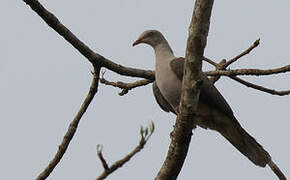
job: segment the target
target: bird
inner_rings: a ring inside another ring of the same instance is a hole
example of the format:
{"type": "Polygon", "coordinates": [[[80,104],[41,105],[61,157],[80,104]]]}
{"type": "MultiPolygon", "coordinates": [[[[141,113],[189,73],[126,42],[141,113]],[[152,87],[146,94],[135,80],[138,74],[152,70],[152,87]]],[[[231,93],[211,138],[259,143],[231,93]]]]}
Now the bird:
{"type": "MultiPolygon", "coordinates": [[[[195,124],[205,129],[209,129],[217,131],[224,137],[238,150],[257,166],[264,167],[268,165],[281,180],[286,180],[285,176],[276,164],[272,160],[271,156],[240,124],[236,118],[230,106],[222,95],[218,90],[203,72],[200,74],[202,82],[200,89],[200,93],[197,112],[197,116],[195,120],[195,124]]],[[[157,30],[146,30],[141,34],[133,44],[133,46],[140,44],[146,44],[150,46],[154,49],[155,57],[155,80],[152,85],[153,93],[156,100],[161,109],[166,112],[171,112],[177,115],[180,101],[184,66],[185,59],[182,57],[175,57],[173,52],[166,38],[157,30]]]]}

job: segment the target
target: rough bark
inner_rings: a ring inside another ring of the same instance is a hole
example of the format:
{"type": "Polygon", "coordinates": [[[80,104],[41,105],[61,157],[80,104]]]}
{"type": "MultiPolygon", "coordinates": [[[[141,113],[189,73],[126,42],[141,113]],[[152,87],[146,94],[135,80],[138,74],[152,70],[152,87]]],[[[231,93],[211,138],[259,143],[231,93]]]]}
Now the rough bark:
{"type": "Polygon", "coordinates": [[[180,109],[172,134],[171,141],[165,162],[163,164],[155,180],[172,180],[176,179],[182,167],[187,154],[192,134],[192,131],[195,126],[194,124],[194,120],[197,109],[197,104],[199,97],[199,87],[201,82],[199,73],[200,74],[202,62],[202,58],[204,53],[204,49],[206,45],[207,37],[209,29],[210,19],[213,4],[213,0],[196,0],[192,17],[191,23],[189,29],[189,35],[187,43],[186,58],[183,81],[182,90],[180,109]]]}

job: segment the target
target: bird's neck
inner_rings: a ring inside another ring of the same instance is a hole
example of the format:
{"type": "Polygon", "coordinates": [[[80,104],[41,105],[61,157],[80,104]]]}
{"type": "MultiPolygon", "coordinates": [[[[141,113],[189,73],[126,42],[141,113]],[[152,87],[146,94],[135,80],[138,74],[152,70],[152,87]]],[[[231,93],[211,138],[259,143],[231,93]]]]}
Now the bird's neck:
{"type": "Polygon", "coordinates": [[[159,82],[162,79],[166,79],[166,77],[163,77],[162,74],[166,74],[161,72],[166,72],[170,70],[170,61],[175,58],[175,57],[172,50],[167,42],[166,43],[162,43],[154,47],[156,63],[155,61],[155,72],[157,83],[159,78],[159,82]]]}
{"type": "Polygon", "coordinates": [[[168,61],[172,60],[173,57],[174,59],[174,55],[172,50],[167,41],[164,42],[159,44],[154,47],[155,54],[156,60],[157,61],[163,60],[161,61],[168,60],[168,61]]]}

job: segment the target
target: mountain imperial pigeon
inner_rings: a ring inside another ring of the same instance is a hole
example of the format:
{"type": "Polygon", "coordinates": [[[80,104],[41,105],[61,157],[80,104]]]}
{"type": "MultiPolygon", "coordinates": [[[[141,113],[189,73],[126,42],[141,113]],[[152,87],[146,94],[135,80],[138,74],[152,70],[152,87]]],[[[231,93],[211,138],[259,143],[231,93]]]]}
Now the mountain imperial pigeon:
{"type": "MultiPolygon", "coordinates": [[[[241,126],[235,117],[231,108],[224,98],[203,72],[201,75],[202,82],[198,106],[198,111],[195,124],[203,128],[215,130],[222,135],[245,156],[256,165],[264,167],[268,164],[280,179],[287,179],[271,159],[271,157],[267,151],[249,134],[241,126]]],[[[155,66],[155,76],[156,80],[153,84],[153,91],[155,98],[161,109],[167,112],[171,112],[177,115],[180,100],[184,65],[185,59],[181,57],[175,57],[171,48],[164,36],[158,30],[147,30],[141,34],[137,40],[133,44],[133,46],[142,43],[148,44],[154,49],[156,61],[155,66]]]]}

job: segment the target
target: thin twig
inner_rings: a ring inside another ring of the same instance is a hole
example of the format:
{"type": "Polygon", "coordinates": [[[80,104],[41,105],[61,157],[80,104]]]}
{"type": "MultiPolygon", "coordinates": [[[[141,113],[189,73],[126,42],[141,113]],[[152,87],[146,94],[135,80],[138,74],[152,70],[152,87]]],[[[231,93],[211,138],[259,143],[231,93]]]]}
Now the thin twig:
{"type": "Polygon", "coordinates": [[[127,83],[119,81],[115,82],[109,81],[104,78],[104,73],[102,73],[102,77],[100,78],[100,82],[103,84],[108,85],[122,89],[122,91],[118,94],[121,96],[122,96],[128,93],[129,91],[130,90],[134,88],[144,86],[148,84],[153,82],[153,80],[147,79],[140,80],[132,83],[127,83]]]}
{"type": "Polygon", "coordinates": [[[105,171],[108,171],[109,169],[108,165],[106,161],[103,156],[102,151],[103,148],[102,145],[97,145],[97,154],[102,164],[105,171]]]}
{"type": "Polygon", "coordinates": [[[66,151],[69,145],[69,144],[73,137],[77,129],[79,123],[83,115],[86,111],[89,105],[93,99],[95,94],[97,93],[98,87],[100,68],[101,67],[94,67],[94,74],[92,82],[87,96],[82,104],[80,109],[70,124],[66,133],[54,157],[49,163],[47,167],[43,170],[36,179],[37,180],[43,180],[47,178],[54,169],[58,163],[59,163],[66,151]]]}
{"type": "MultiPolygon", "coordinates": [[[[281,96],[288,95],[290,94],[290,90],[280,91],[279,91],[272,89],[266,88],[262,86],[251,83],[240,78],[236,76],[227,76],[234,80],[248,87],[265,92],[269,93],[273,95],[277,95],[281,96]]],[[[220,68],[225,68],[225,64],[228,64],[224,61],[226,60],[222,60],[219,64],[214,65],[213,63],[209,63],[215,66],[217,70],[220,70],[220,68]]],[[[210,80],[214,83],[221,77],[219,76],[212,76],[210,80]]],[[[211,61],[213,62],[214,61],[210,60],[211,61]]],[[[205,61],[208,62],[210,62],[209,61],[205,61]]]]}
{"type": "Polygon", "coordinates": [[[214,62],[214,61],[206,57],[203,57],[203,60],[216,67],[220,65],[219,64],[214,62]]]}
{"type": "Polygon", "coordinates": [[[101,150],[102,152],[102,149],[98,150],[98,155],[103,165],[104,169],[103,173],[95,180],[102,180],[106,178],[109,175],[121,167],[127,162],[135,155],[143,149],[146,144],[153,133],[155,129],[154,123],[152,121],[150,125],[149,124],[149,129],[148,127],[144,129],[142,125],[140,130],[141,138],[138,145],[135,147],[133,151],[132,151],[123,158],[121,160],[117,161],[110,167],[109,168],[106,164],[104,167],[104,163],[107,164],[106,161],[103,156],[101,150]]]}
{"type": "Polygon", "coordinates": [[[262,86],[251,83],[240,78],[235,76],[228,76],[232,79],[248,87],[252,88],[265,92],[269,93],[273,95],[277,95],[281,96],[288,95],[290,94],[290,90],[282,91],[277,91],[273,89],[269,89],[262,86]]]}
{"type": "Polygon", "coordinates": [[[257,39],[251,46],[240,54],[226,62],[225,67],[225,68],[229,66],[231,64],[235,62],[242,57],[248,54],[255,48],[260,44],[260,39],[257,39]]]}
{"type": "MultiPolygon", "coordinates": [[[[216,67],[216,70],[226,70],[227,67],[231,64],[235,62],[241,58],[242,57],[248,54],[255,48],[259,45],[260,39],[257,39],[252,45],[240,54],[233,58],[228,61],[227,62],[224,58],[220,63],[215,63],[214,61],[204,57],[204,59],[202,60],[204,60],[212,65],[216,67]]],[[[213,84],[214,83],[220,79],[221,75],[216,75],[212,77],[209,79],[211,80],[213,84]]]]}
{"type": "Polygon", "coordinates": [[[271,75],[275,74],[282,73],[290,72],[290,65],[288,65],[278,68],[264,70],[258,69],[244,69],[226,70],[220,70],[210,71],[204,72],[208,75],[211,76],[222,75],[227,76],[244,75],[253,75],[257,76],[266,75],[271,75]]]}

